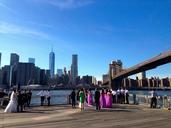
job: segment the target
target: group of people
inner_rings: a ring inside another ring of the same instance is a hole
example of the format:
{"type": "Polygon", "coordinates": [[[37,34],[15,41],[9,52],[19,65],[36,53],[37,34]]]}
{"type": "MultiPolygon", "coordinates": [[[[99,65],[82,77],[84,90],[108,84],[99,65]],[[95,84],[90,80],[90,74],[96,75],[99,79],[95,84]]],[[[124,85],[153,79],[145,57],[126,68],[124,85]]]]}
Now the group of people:
{"type": "Polygon", "coordinates": [[[117,91],[112,91],[113,95],[113,99],[114,103],[127,104],[129,104],[129,91],[125,88],[119,88],[121,89],[117,89],[117,91]]]}
{"type": "Polygon", "coordinates": [[[30,107],[31,100],[32,94],[31,90],[27,91],[19,90],[14,89],[9,95],[10,99],[8,104],[7,107],[6,107],[4,112],[6,113],[17,112],[21,112],[25,109],[26,105],[28,107],[30,107]]]}
{"type": "MultiPolygon", "coordinates": [[[[107,90],[101,89],[103,90],[96,89],[94,93],[93,94],[91,90],[86,90],[83,88],[79,90],[78,90],[77,94],[75,90],[75,89],[71,92],[70,97],[72,105],[73,108],[77,108],[76,107],[77,102],[82,111],[83,110],[85,109],[85,105],[87,106],[91,106],[95,105],[96,110],[100,110],[102,108],[112,108],[112,103],[128,103],[129,105],[129,95],[128,90],[124,89],[118,89],[117,91],[106,89],[107,90]]],[[[30,107],[30,105],[32,94],[31,90],[27,91],[19,90],[14,89],[10,95],[10,99],[8,104],[4,112],[19,112],[24,110],[26,106],[30,107]]],[[[51,94],[50,90],[42,90],[36,95],[40,96],[41,105],[42,107],[45,103],[46,100],[49,107],[51,103],[52,92],[51,94]]]]}
{"type": "Polygon", "coordinates": [[[36,95],[40,96],[41,106],[43,106],[45,101],[47,100],[47,105],[50,106],[50,104],[52,93],[51,94],[50,90],[42,90],[36,95]]]}
{"type": "Polygon", "coordinates": [[[123,90],[123,89],[115,91],[107,89],[106,90],[102,89],[101,91],[97,89],[95,91],[94,96],[93,94],[90,89],[89,91],[88,89],[88,91],[82,88],[83,89],[78,90],[77,95],[74,89],[73,91],[72,91],[70,95],[72,107],[75,108],[76,102],[76,98],[77,96],[77,100],[79,103],[79,108],[80,106],[81,110],[85,110],[84,109],[85,104],[89,106],[93,106],[95,103],[96,109],[96,110],[100,110],[100,108],[112,108],[112,103],[125,103],[129,104],[129,94],[127,89],[123,90]]]}

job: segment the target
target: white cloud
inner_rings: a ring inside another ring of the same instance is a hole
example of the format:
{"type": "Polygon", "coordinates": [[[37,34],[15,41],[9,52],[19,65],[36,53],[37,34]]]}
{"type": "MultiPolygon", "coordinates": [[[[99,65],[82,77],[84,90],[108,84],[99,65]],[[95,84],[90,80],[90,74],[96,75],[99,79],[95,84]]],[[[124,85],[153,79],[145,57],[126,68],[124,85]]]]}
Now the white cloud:
{"type": "Polygon", "coordinates": [[[44,38],[49,38],[49,34],[48,36],[47,34],[40,31],[39,31],[25,27],[14,24],[9,23],[5,22],[0,22],[0,33],[3,34],[16,34],[27,35],[31,36],[29,35],[34,36],[36,36],[44,38]]]}
{"type": "Polygon", "coordinates": [[[32,0],[35,2],[43,3],[51,5],[56,7],[60,9],[66,9],[77,8],[91,4],[95,1],[93,0],[32,0]]]}

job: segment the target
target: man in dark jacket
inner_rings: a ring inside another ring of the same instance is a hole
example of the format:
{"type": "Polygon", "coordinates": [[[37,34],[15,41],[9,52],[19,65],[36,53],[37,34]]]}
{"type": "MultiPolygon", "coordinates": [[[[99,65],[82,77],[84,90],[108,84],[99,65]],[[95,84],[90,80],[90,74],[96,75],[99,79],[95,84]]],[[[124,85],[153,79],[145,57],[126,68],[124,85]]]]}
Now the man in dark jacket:
{"type": "Polygon", "coordinates": [[[23,95],[19,89],[17,96],[18,99],[17,112],[22,112],[23,110],[23,95]]]}
{"type": "Polygon", "coordinates": [[[96,110],[100,110],[100,93],[96,88],[95,92],[95,96],[94,97],[96,106],[96,110]]]}
{"type": "Polygon", "coordinates": [[[32,93],[30,89],[29,92],[26,94],[28,95],[27,106],[30,107],[31,100],[32,96],[32,93]]]}
{"type": "Polygon", "coordinates": [[[76,95],[75,90],[74,88],[70,95],[70,97],[72,101],[72,108],[75,108],[76,102],[76,95]]]}

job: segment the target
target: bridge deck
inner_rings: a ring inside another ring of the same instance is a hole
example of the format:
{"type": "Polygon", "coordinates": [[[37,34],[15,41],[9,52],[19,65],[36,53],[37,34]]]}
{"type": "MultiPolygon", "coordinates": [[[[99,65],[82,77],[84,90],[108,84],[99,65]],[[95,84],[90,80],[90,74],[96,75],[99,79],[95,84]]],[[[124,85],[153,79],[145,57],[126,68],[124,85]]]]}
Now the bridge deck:
{"type": "Polygon", "coordinates": [[[118,74],[111,79],[116,79],[122,77],[123,77],[123,78],[137,73],[148,70],[155,68],[158,66],[171,62],[171,51],[167,51],[167,52],[162,53],[152,58],[147,60],[132,67],[126,69],[118,74]]]}
{"type": "Polygon", "coordinates": [[[3,114],[3,110],[1,108],[0,113],[0,127],[9,128],[26,128],[30,127],[41,128],[57,128],[55,127],[64,128],[118,128],[148,128],[152,127],[159,128],[170,128],[171,126],[170,120],[171,115],[171,112],[165,110],[161,110],[155,109],[157,110],[150,109],[144,106],[138,105],[139,106],[129,105],[114,105],[114,108],[110,109],[105,109],[98,112],[94,110],[92,109],[94,108],[88,108],[84,111],[80,112],[80,110],[78,109],[73,110],[68,106],[62,106],[40,107],[35,107],[26,111],[27,112],[21,113],[3,114]]]}

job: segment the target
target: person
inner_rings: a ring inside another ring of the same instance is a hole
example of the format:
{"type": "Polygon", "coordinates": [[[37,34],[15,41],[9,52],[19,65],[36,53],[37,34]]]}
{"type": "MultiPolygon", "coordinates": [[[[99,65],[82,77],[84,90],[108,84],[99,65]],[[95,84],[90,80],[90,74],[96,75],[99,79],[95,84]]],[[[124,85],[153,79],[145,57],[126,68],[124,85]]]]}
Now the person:
{"type": "Polygon", "coordinates": [[[121,90],[118,88],[116,92],[116,99],[117,103],[121,103],[121,90]]]}
{"type": "Polygon", "coordinates": [[[137,104],[136,98],[136,94],[134,92],[133,95],[133,103],[134,105],[137,104]]]}
{"type": "Polygon", "coordinates": [[[125,92],[125,103],[128,104],[129,104],[129,92],[126,88],[124,92],[125,92]]]}
{"type": "Polygon", "coordinates": [[[9,103],[8,103],[7,107],[6,107],[4,112],[7,113],[17,112],[17,104],[18,106],[17,98],[16,89],[14,89],[11,94],[9,103]]]}
{"type": "Polygon", "coordinates": [[[155,90],[153,90],[149,93],[151,93],[151,101],[150,108],[156,108],[157,106],[157,94],[155,90]]]}
{"type": "Polygon", "coordinates": [[[3,106],[3,100],[4,96],[7,96],[7,93],[6,95],[5,90],[3,90],[1,91],[0,89],[0,106],[3,106]]]}
{"type": "Polygon", "coordinates": [[[121,99],[120,103],[123,104],[125,103],[125,92],[123,91],[126,91],[122,88],[121,87],[120,94],[121,94],[120,101],[121,99]]]}
{"type": "Polygon", "coordinates": [[[106,95],[104,91],[105,90],[102,90],[100,98],[100,107],[102,108],[106,108],[106,95]]]}
{"type": "Polygon", "coordinates": [[[46,92],[46,96],[48,104],[48,106],[50,106],[51,94],[50,90],[47,90],[46,92]]]}
{"type": "Polygon", "coordinates": [[[80,88],[77,92],[77,101],[79,105],[80,96],[79,98],[80,88]]]}
{"type": "Polygon", "coordinates": [[[95,95],[94,98],[96,106],[96,110],[100,110],[100,94],[99,90],[96,89],[95,91],[95,95]]]}
{"type": "Polygon", "coordinates": [[[4,92],[6,91],[4,90],[1,91],[0,89],[0,98],[2,98],[8,94],[4,92]]]}
{"type": "Polygon", "coordinates": [[[23,95],[20,90],[18,90],[17,97],[18,101],[17,108],[17,112],[21,112],[20,111],[22,112],[23,110],[23,100],[24,96],[23,98],[24,93],[23,95]]]}
{"type": "Polygon", "coordinates": [[[42,90],[36,95],[39,95],[41,100],[41,106],[43,106],[45,98],[45,92],[46,91],[42,90]]]}
{"type": "Polygon", "coordinates": [[[32,93],[30,89],[29,92],[27,94],[28,98],[27,103],[27,107],[30,107],[31,100],[32,96],[32,93]]]}
{"type": "Polygon", "coordinates": [[[71,100],[72,104],[72,108],[77,108],[75,107],[76,103],[76,93],[74,88],[70,95],[71,100]]]}
{"type": "Polygon", "coordinates": [[[84,106],[85,98],[85,94],[84,89],[81,89],[80,93],[79,94],[80,100],[80,104],[81,110],[84,110],[84,106]]]}
{"type": "Polygon", "coordinates": [[[108,90],[106,96],[106,108],[112,108],[112,94],[110,90],[108,90]]]}
{"type": "Polygon", "coordinates": [[[93,99],[91,90],[88,91],[88,97],[87,95],[88,99],[87,97],[88,102],[88,106],[92,106],[93,104],[93,99]]]}
{"type": "Polygon", "coordinates": [[[112,97],[113,103],[117,103],[116,100],[116,91],[111,89],[112,95],[112,97]]]}

